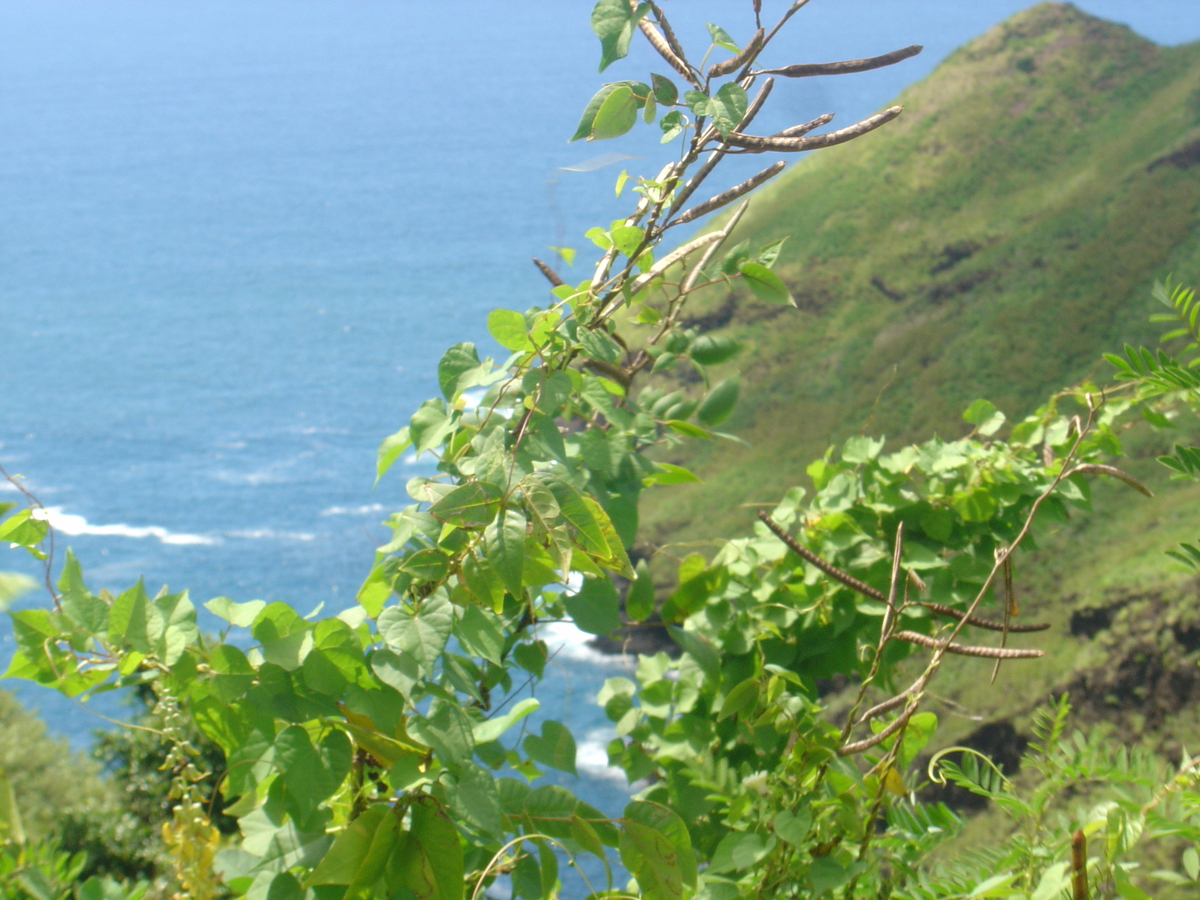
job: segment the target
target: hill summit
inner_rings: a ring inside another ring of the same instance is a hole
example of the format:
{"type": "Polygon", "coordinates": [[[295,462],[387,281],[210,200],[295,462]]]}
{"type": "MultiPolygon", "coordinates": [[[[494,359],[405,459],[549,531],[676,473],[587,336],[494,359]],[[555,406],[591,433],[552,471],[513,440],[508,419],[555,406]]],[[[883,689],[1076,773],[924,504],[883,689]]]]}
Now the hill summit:
{"type": "Polygon", "coordinates": [[[1200,43],[1166,48],[1066,3],[1041,3],[1004,21],[948,56],[928,77],[901,93],[901,119],[857,142],[812,154],[771,183],[753,200],[736,236],[760,243],[789,235],[778,270],[792,289],[800,310],[764,305],[743,292],[707,295],[697,307],[695,324],[742,340],[743,402],[728,426],[751,442],[752,450],[722,442],[693,451],[686,463],[721,477],[657,500],[645,513],[662,538],[706,538],[750,517],[740,504],[775,499],[789,486],[803,482],[805,466],[830,444],[864,429],[900,442],[962,434],[961,412],[975,397],[989,398],[1011,417],[1027,414],[1052,392],[1097,370],[1100,354],[1129,341],[1154,340],[1147,318],[1150,284],[1169,273],[1193,283],[1200,274],[1200,43]]]}

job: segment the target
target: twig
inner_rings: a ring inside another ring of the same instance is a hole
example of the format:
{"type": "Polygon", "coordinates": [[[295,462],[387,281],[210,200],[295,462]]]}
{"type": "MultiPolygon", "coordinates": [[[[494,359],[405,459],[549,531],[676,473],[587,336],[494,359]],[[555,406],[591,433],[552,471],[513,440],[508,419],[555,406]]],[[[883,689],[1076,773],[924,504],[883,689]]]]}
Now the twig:
{"type": "Polygon", "coordinates": [[[802,545],[777,523],[765,511],[759,510],[757,515],[771,531],[793,551],[835,580],[865,596],[886,603],[887,599],[883,593],[835,567],[802,545]]]}
{"type": "Polygon", "coordinates": [[[781,131],[771,136],[784,138],[793,137],[801,137],[816,129],[825,125],[832,121],[835,117],[833,113],[827,113],[807,122],[792,126],[781,131]]]}

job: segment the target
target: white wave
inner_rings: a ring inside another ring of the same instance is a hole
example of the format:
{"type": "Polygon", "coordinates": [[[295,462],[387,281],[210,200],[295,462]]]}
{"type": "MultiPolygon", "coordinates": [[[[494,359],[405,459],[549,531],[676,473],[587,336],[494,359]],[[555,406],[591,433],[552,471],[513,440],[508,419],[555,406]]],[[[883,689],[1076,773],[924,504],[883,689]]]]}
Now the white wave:
{"type": "Polygon", "coordinates": [[[465,390],[461,396],[464,411],[476,410],[486,393],[485,389],[465,390]]]}
{"type": "Polygon", "coordinates": [[[582,631],[571,622],[552,622],[542,625],[539,636],[547,643],[551,658],[559,662],[569,661],[611,667],[623,667],[627,661],[625,655],[604,653],[588,645],[595,636],[582,631]]]}
{"type": "Polygon", "coordinates": [[[226,536],[233,538],[250,539],[271,539],[301,541],[303,542],[315,540],[316,534],[305,532],[293,532],[279,531],[269,528],[258,528],[225,532],[226,536]]]}
{"type": "Polygon", "coordinates": [[[383,504],[376,503],[353,507],[333,506],[321,511],[320,516],[349,515],[364,515],[382,512],[386,509],[383,504]]]}
{"type": "Polygon", "coordinates": [[[96,525],[90,523],[82,516],[65,512],[59,507],[49,507],[44,510],[36,510],[32,513],[33,517],[45,520],[54,529],[60,533],[73,536],[80,535],[115,536],[139,539],[156,538],[163,544],[176,545],[211,545],[217,543],[217,539],[212,536],[173,532],[159,526],[131,526],[124,524],[96,525]]]}
{"type": "Polygon", "coordinates": [[[576,766],[579,771],[588,776],[620,783],[623,787],[626,783],[626,774],[621,768],[609,765],[607,749],[607,745],[617,735],[612,728],[597,728],[589,730],[583,740],[577,743],[576,766]]]}

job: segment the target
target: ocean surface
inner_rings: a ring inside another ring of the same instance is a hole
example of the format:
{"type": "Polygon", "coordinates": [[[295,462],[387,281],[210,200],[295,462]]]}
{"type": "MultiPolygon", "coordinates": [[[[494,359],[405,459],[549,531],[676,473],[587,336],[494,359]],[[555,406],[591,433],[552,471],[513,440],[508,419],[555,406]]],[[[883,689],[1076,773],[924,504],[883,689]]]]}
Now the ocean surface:
{"type": "MultiPolygon", "coordinates": [[[[214,596],[288,601],[305,614],[322,602],[329,612],[349,605],[385,532],[379,521],[407,501],[403,482],[427,464],[407,458],[372,491],[375,448],[436,390],[435,363],[447,345],[466,339],[497,355],[483,325],[488,310],[545,303],[547,286],[528,260],[562,244],[581,248],[576,279],[591,265],[582,231],[624,213],[611,188],[620,169],[651,176],[667,158],[654,128],[603,144],[566,143],[585,103],[602,81],[641,77],[664,66],[643,49],[597,76],[598,45],[587,24],[591,2],[463,0],[4,0],[0,7],[0,464],[20,475],[54,515],[60,547],[73,546],[93,587],[123,588],[143,574],[149,587],[189,588],[197,605],[214,596]],[[628,157],[585,173],[565,169],[612,151],[628,157]]],[[[873,112],[962,43],[1026,4],[1002,0],[816,0],[796,17],[770,57],[774,64],[866,56],[921,42],[925,53],[896,67],[862,75],[778,84],[762,124],[775,130],[831,110],[841,125],[873,112]]],[[[630,661],[598,655],[568,626],[548,635],[560,654],[538,691],[544,713],[566,720],[580,744],[580,794],[616,813],[629,789],[605,765],[606,721],[592,700],[604,678],[625,673],[630,661]]],[[[1165,44],[1200,39],[1200,4],[1190,0],[1093,0],[1078,4],[1165,44]]],[[[105,723],[87,709],[118,719],[129,712],[111,694],[85,706],[21,683],[6,685],[79,748],[105,723]]],[[[750,34],[749,2],[668,2],[685,43],[702,40],[704,20],[719,23],[739,39],[750,34]]],[[[767,161],[737,160],[723,180],[731,184],[767,161]]],[[[12,550],[0,567],[36,573],[32,560],[12,550]]],[[[4,625],[0,665],[13,644],[4,625]]],[[[765,19],[785,7],[766,0],[765,19]]]]}

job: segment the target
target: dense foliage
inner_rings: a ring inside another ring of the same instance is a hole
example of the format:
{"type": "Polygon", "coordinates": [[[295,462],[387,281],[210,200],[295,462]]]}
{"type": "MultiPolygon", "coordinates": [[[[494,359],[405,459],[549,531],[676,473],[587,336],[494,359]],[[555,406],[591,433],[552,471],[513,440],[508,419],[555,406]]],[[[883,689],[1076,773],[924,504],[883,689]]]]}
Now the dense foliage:
{"type": "MultiPolygon", "coordinates": [[[[1029,766],[1042,777],[1031,796],[971,753],[938,754],[927,770],[1005,806],[1022,827],[986,852],[939,867],[929,856],[959,825],[949,808],[918,801],[919,756],[938,724],[921,705],[946,654],[980,657],[981,674],[1040,654],[1036,647],[1007,645],[1042,626],[1021,621],[1011,586],[1013,554],[1072,506],[1088,506],[1090,480],[1105,476],[1142,486],[1108,461],[1122,452],[1114,422],[1135,400],[1112,401],[1090,383],[1062,393],[1015,425],[983,399],[966,409],[967,436],[884,451],[883,440],[858,435],[808,468],[816,494],[797,488],[761,512],[754,534],[676,561],[675,587],[659,598],[645,558],[634,558],[640,493],[696,479],[663,458],[682,441],[737,439],[718,431],[738,401],[738,375],[714,376],[744,348],[680,326],[689,296],[706,285],[741,280],[761,301],[787,305],[791,295],[774,271],[780,242],[757,247],[729,241],[745,204],[717,228],[658,256],[665,230],[730,204],[781,170],[778,162],[738,187],[689,208],[689,199],[726,153],[812,150],[860,137],[900,115],[898,107],[839,131],[814,134],[826,118],[763,137],[746,132],[771,90],[772,78],[855,71],[900,61],[918,48],[845,64],[760,68],[757,61],[804,0],[768,30],[753,2],[754,34],[743,46],[714,24],[703,62],[692,65],[657,4],[599,0],[592,15],[605,67],[624,56],[636,29],[677,75],[606,84],[586,108],[575,138],[612,138],[659,114],[665,142],[680,138],[680,155],[652,179],[635,179],[633,213],[588,234],[603,252],[592,277],[572,286],[545,269],[554,286],[546,306],[492,312],[487,327],[510,356],[497,365],[466,342],[449,348],[437,365],[440,393],[379,448],[379,477],[407,450],[435,457],[438,474],[414,479],[351,609],[306,618],[286,604],[211,599],[204,607],[229,625],[215,638],[201,634],[188,593],[148,593],[141,581],[116,595],[91,589],[70,550],[57,573],[51,606],[12,613],[17,649],[8,672],[78,697],[124,687],[153,691],[155,729],[165,742],[171,814],[162,831],[179,897],[456,899],[502,888],[529,900],[557,894],[560,865],[595,856],[610,876],[594,893],[662,900],[775,896],[1052,898],[1087,886],[1139,896],[1130,874],[1140,842],[1162,834],[1197,841],[1197,786],[1190,759],[1174,774],[1063,736],[1064,704],[1041,722],[1029,766]],[[522,724],[538,704],[522,686],[542,676],[550,654],[539,629],[563,619],[596,636],[655,615],[667,625],[683,653],[640,657],[635,680],[610,678],[598,699],[617,730],[608,757],[639,790],[620,814],[608,815],[541,777],[549,769],[575,772],[575,738],[556,720],[528,734],[522,724]],[[1126,780],[1135,788],[1073,812],[1060,804],[1081,782],[1126,780]],[[833,722],[821,686],[837,676],[859,687],[848,717],[833,722]],[[227,839],[215,823],[217,786],[239,830],[227,839]],[[204,757],[193,728],[221,750],[204,757]],[[686,367],[699,374],[693,388],[672,374],[686,367]]],[[[0,536],[51,564],[45,512],[33,501],[0,524],[0,536]]],[[[80,887],[78,897],[137,897],[144,889],[95,880],[80,887]]],[[[1196,885],[1194,847],[1172,878],[1196,885]]],[[[83,862],[66,858],[58,884],[83,862]]]]}

